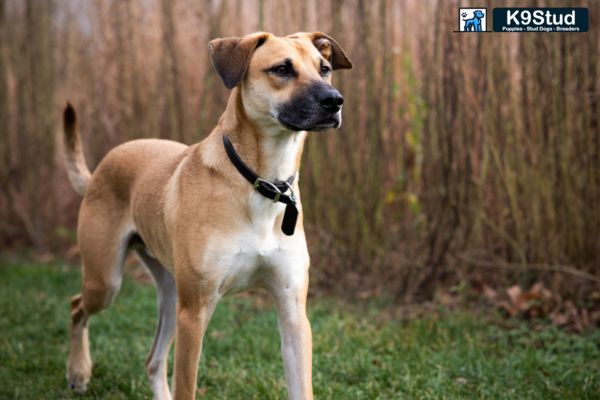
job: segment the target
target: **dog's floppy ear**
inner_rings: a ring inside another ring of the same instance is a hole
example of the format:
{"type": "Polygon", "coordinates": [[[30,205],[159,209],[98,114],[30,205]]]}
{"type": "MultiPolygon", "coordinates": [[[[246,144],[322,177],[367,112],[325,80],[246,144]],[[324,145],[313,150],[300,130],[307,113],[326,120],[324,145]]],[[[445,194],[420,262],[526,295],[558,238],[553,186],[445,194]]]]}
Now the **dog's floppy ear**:
{"type": "Polygon", "coordinates": [[[269,34],[264,32],[259,32],[243,37],[236,37],[220,38],[210,41],[208,45],[211,61],[216,71],[220,76],[228,89],[232,89],[240,83],[246,74],[252,55],[257,47],[259,47],[268,38],[269,34]]]}
{"type": "Polygon", "coordinates": [[[341,46],[331,37],[324,33],[320,32],[315,32],[310,34],[309,34],[315,47],[318,49],[322,56],[330,62],[333,69],[352,69],[352,63],[345,53],[341,46]]]}

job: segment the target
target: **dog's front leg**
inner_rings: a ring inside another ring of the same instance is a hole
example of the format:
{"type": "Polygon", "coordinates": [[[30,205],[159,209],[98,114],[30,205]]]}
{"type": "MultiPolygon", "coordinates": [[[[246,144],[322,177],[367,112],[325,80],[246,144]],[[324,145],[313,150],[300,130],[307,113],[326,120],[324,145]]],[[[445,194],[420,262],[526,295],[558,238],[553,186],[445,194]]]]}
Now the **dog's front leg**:
{"type": "Polygon", "coordinates": [[[200,358],[202,347],[203,337],[214,309],[214,302],[199,302],[193,301],[190,305],[185,302],[178,302],[177,307],[177,321],[175,351],[173,388],[174,400],[186,400],[195,399],[198,365],[200,358]]]}
{"type": "Polygon", "coordinates": [[[274,294],[277,302],[278,312],[278,322],[281,338],[281,349],[288,390],[289,400],[308,400],[313,398],[312,387],[312,341],[311,328],[306,312],[306,301],[308,282],[308,275],[305,282],[298,286],[292,285],[286,288],[276,290],[274,294]]]}

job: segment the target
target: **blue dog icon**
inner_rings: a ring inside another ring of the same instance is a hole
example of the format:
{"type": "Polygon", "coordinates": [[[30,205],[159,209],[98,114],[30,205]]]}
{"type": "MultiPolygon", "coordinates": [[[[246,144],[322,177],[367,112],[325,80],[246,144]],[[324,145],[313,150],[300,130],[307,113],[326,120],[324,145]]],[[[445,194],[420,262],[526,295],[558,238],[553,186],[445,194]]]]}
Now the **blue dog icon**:
{"type": "MultiPolygon", "coordinates": [[[[480,10],[477,10],[473,12],[473,18],[469,19],[464,19],[465,23],[464,30],[467,31],[482,31],[481,23],[481,19],[486,15],[480,10]]],[[[463,13],[462,16],[466,18],[466,13],[463,13]]]]}

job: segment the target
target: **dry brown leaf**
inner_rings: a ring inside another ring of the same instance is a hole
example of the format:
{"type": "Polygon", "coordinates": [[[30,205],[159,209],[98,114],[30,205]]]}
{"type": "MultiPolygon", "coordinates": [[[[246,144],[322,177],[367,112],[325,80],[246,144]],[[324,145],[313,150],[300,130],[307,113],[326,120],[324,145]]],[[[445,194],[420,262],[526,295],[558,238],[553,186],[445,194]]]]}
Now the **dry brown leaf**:
{"type": "Polygon", "coordinates": [[[197,394],[200,396],[205,396],[205,393],[206,395],[208,389],[207,388],[206,386],[202,386],[202,387],[197,388],[197,394]]]}
{"type": "Polygon", "coordinates": [[[210,337],[219,339],[224,337],[226,336],[226,332],[225,331],[213,330],[209,333],[210,337]]]}
{"type": "Polygon", "coordinates": [[[520,286],[516,285],[512,286],[505,290],[509,298],[513,304],[517,304],[518,303],[520,298],[521,298],[522,292],[520,286]]]}
{"type": "Polygon", "coordinates": [[[486,285],[483,286],[483,296],[496,306],[506,311],[509,316],[514,317],[519,316],[524,318],[533,319],[547,317],[557,326],[567,327],[580,332],[587,327],[600,324],[600,305],[592,300],[593,292],[589,299],[596,305],[590,308],[578,308],[571,300],[563,301],[560,295],[551,291],[541,282],[537,282],[525,291],[518,285],[509,286],[504,292],[497,291],[486,285]]]}
{"type": "Polygon", "coordinates": [[[498,292],[490,287],[489,285],[484,285],[483,288],[483,296],[490,301],[494,302],[495,301],[497,300],[498,296],[498,292]]]}
{"type": "Polygon", "coordinates": [[[464,385],[468,383],[468,380],[463,377],[460,377],[456,378],[455,382],[460,385],[464,385]]]}
{"type": "Polygon", "coordinates": [[[131,273],[132,278],[137,282],[145,285],[153,283],[153,279],[149,272],[143,267],[136,267],[131,273]]]}
{"type": "Polygon", "coordinates": [[[567,316],[566,314],[559,312],[556,311],[551,314],[550,313],[550,318],[555,325],[562,326],[567,324],[569,320],[568,314],[567,316]]]}

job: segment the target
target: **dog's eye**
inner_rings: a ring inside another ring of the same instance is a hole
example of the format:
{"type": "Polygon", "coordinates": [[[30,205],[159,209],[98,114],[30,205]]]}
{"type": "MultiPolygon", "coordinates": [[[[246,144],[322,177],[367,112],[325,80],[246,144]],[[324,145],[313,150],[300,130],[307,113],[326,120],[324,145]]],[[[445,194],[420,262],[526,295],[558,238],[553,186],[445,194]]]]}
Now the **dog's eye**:
{"type": "Polygon", "coordinates": [[[289,66],[287,65],[281,65],[274,67],[272,70],[275,74],[283,77],[288,76],[292,74],[292,72],[289,66]]]}
{"type": "Polygon", "coordinates": [[[323,63],[321,63],[320,70],[320,72],[322,76],[326,76],[331,72],[331,68],[323,63]]]}
{"type": "Polygon", "coordinates": [[[286,59],[281,63],[264,70],[267,73],[275,75],[282,78],[286,78],[297,77],[298,75],[296,71],[293,66],[291,59],[286,59]]]}

